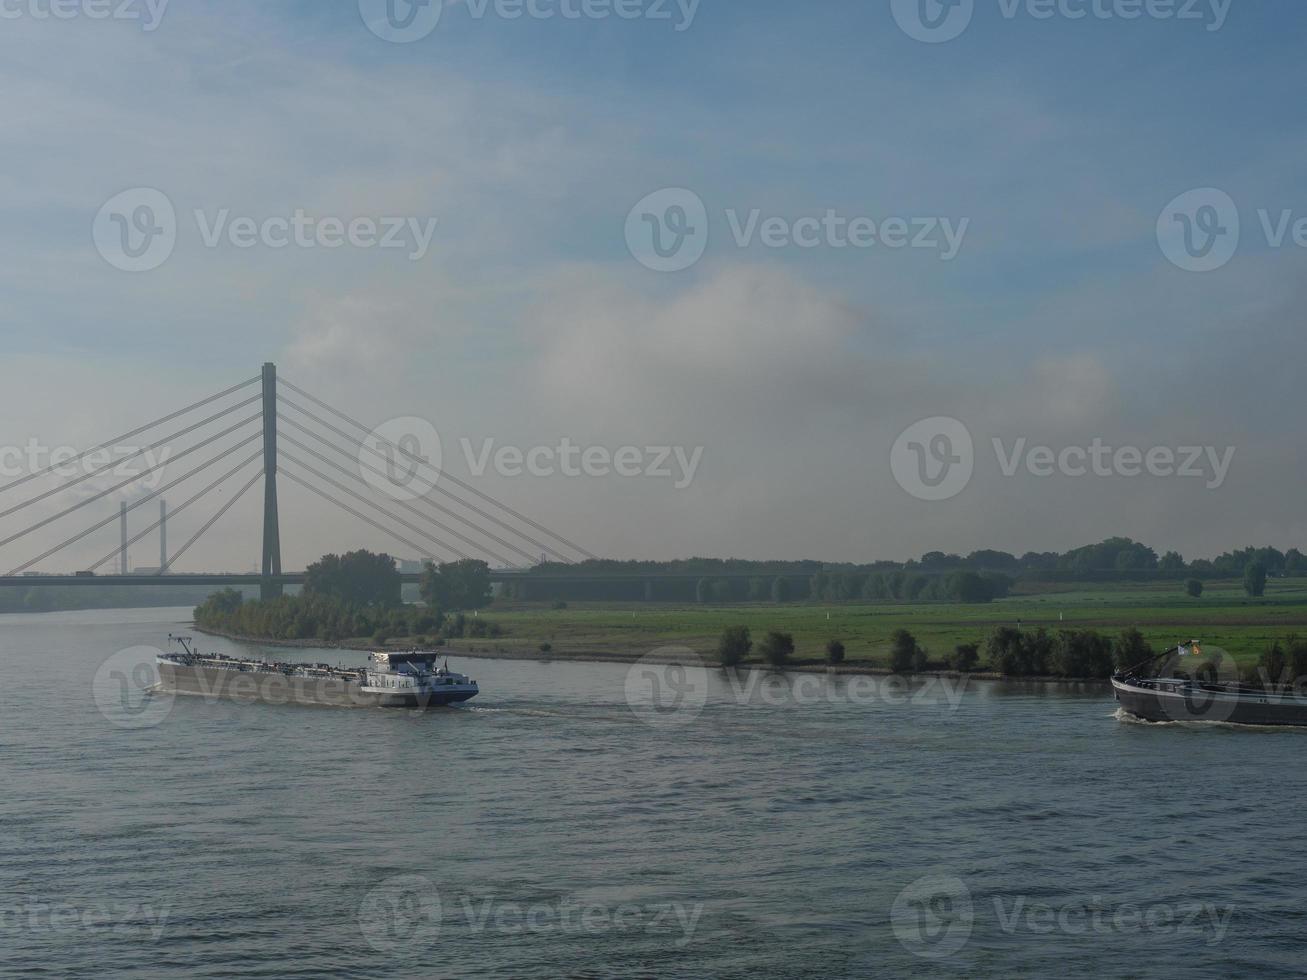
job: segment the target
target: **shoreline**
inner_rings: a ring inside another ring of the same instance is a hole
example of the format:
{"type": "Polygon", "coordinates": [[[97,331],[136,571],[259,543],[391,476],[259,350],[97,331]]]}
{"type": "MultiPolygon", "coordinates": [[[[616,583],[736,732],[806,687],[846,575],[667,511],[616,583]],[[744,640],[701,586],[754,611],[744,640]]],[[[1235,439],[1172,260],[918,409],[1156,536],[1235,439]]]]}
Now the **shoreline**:
{"type": "MultiPolygon", "coordinates": [[[[963,673],[945,670],[897,675],[887,668],[858,663],[833,665],[823,661],[800,661],[785,665],[783,672],[817,674],[836,676],[900,676],[922,678],[972,679],[985,681],[1066,685],[1096,684],[1107,688],[1111,683],[1108,679],[1005,675],[992,672],[963,673]]],[[[498,660],[512,660],[541,663],[605,663],[630,665],[646,660],[671,664],[681,662],[675,655],[654,659],[650,653],[627,653],[616,651],[578,651],[546,654],[535,651],[470,650],[446,644],[438,649],[442,654],[473,659],[498,660]]],[[[328,649],[368,652],[375,650],[375,644],[363,639],[332,642],[317,640],[279,640],[245,636],[193,626],[196,632],[225,639],[234,642],[284,649],[328,649]]],[[[759,663],[738,664],[737,670],[772,671],[767,665],[759,663]]],[[[721,668],[718,664],[702,665],[721,668]]]]}

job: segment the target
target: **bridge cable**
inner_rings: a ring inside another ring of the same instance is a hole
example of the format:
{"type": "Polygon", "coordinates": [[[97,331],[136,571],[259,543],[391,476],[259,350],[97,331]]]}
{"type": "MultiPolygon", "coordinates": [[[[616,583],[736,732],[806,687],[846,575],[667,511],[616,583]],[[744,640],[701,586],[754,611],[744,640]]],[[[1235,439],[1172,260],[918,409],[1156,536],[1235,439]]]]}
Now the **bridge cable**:
{"type": "MultiPolygon", "coordinates": [[[[497,507],[521,521],[592,560],[599,560],[597,556],[472,486],[447,473],[413,453],[386,440],[386,444],[415,461],[423,464],[443,475],[452,482],[483,500],[497,507]]],[[[283,378],[280,382],[293,391],[369,435],[375,433],[361,423],[317,398],[283,378]]]]}
{"type": "Polygon", "coordinates": [[[201,527],[197,533],[170,557],[161,569],[161,574],[167,572],[178,559],[224,516],[230,511],[241,498],[265,476],[265,470],[261,470],[239,491],[207,522],[201,527]]]}
{"type": "Polygon", "coordinates": [[[416,553],[430,560],[435,560],[435,556],[431,554],[429,548],[417,545],[390,529],[366,516],[348,505],[337,500],[319,488],[298,477],[293,472],[283,471],[282,475],[310,491],[352,514],[352,515],[400,541],[416,553]]]}
{"type": "MultiPolygon", "coordinates": [[[[242,448],[262,437],[261,432],[226,450],[213,459],[202,464],[188,473],[140,499],[126,508],[129,512],[157,497],[242,448]]],[[[119,514],[114,514],[80,533],[11,572],[9,577],[14,577],[49,557],[119,519],[119,514]]],[[[253,458],[257,458],[262,451],[257,454],[253,458]]]]}
{"type": "Polygon", "coordinates": [[[439,538],[432,535],[421,528],[390,512],[385,507],[354,491],[328,476],[319,472],[296,457],[281,453],[281,458],[298,466],[329,485],[382,513],[393,521],[451,551],[463,559],[472,559],[469,555],[439,538]]]}
{"type": "MultiPolygon", "coordinates": [[[[258,458],[257,455],[240,464],[234,469],[221,476],[183,503],[171,509],[167,516],[161,518],[127,541],[127,546],[133,545],[155,531],[167,521],[184,511],[190,506],[243,469],[258,458]]],[[[87,570],[94,572],[121,552],[121,545],[96,562],[88,566],[87,570]]],[[[122,574],[128,574],[126,569],[122,569],[122,574]]]]}
{"type": "MultiPolygon", "coordinates": [[[[503,529],[567,563],[573,562],[553,547],[540,541],[442,487],[438,482],[432,482],[432,489],[503,529]]],[[[288,399],[278,395],[278,401],[297,411],[345,439],[357,450],[366,451],[385,461],[384,455],[351,435],[288,399]]],[[[327,441],[321,436],[310,432],[317,439],[344,455],[352,455],[327,441]]],[[[428,463],[438,476],[447,478],[456,483],[460,482],[428,463]]],[[[518,549],[512,548],[535,562],[536,558],[518,549]]],[[[293,420],[283,417],[294,425],[293,420]]]]}
{"type": "MultiPolygon", "coordinates": [[[[300,413],[344,439],[356,452],[351,453],[335,445],[319,434],[315,433],[301,425],[297,427],[341,454],[358,459],[358,452],[366,452],[386,462],[391,462],[387,456],[317,415],[283,396],[278,396],[278,401],[300,413]]],[[[476,506],[443,487],[436,481],[430,481],[432,489],[511,534],[555,556],[565,563],[572,563],[570,559],[555,548],[537,539],[476,506]]],[[[489,537],[490,533],[425,497],[422,499],[489,537]]],[[[511,545],[505,545],[533,562],[537,560],[535,556],[511,545]]],[[[444,472],[427,463],[425,464],[436,473],[438,478],[447,476],[444,472]]],[[[293,419],[283,415],[282,418],[292,425],[296,425],[293,419]]],[[[394,445],[386,441],[387,446],[394,445]]],[[[385,477],[393,483],[390,477],[385,477]]]]}
{"type": "Polygon", "coordinates": [[[70,459],[61,461],[27,475],[0,488],[0,494],[5,493],[59,467],[76,463],[93,454],[113,447],[140,434],[234,393],[250,385],[261,381],[261,377],[255,377],[138,428],[84,452],[70,459]]]}
{"type": "MultiPolygon", "coordinates": [[[[257,395],[175,433],[155,444],[138,450],[116,461],[116,465],[121,465],[135,458],[167,446],[173,442],[221,418],[261,400],[262,395],[257,395]]],[[[0,519],[6,518],[32,505],[80,484],[104,472],[103,468],[88,472],[58,487],[54,488],[0,513],[0,519]]],[[[60,466],[69,465],[61,462],[60,466]]]]}
{"type": "MultiPolygon", "coordinates": [[[[84,500],[61,512],[5,539],[0,541],[0,549],[80,509],[136,482],[163,466],[176,461],[236,431],[261,417],[260,412],[182,452],[161,463],[157,463],[144,471],[84,500]]],[[[263,435],[259,432],[241,446],[263,435]]]]}
{"type": "MultiPolygon", "coordinates": [[[[474,548],[486,552],[506,566],[513,564],[489,551],[482,545],[440,522],[404,501],[394,500],[397,505],[436,526],[474,548]]],[[[492,533],[482,529],[472,522],[453,511],[425,498],[417,498],[425,500],[432,506],[499,544],[517,553],[530,562],[536,560],[531,554],[492,533]]],[[[320,453],[279,429],[279,436],[288,442],[355,480],[369,486],[374,486],[352,470],[320,453]]],[[[384,471],[365,462],[361,459],[356,459],[357,464],[380,476],[391,483],[396,484],[384,471]]],[[[292,419],[282,417],[285,422],[310,435],[315,434],[292,419]]],[[[332,446],[342,453],[347,455],[345,451],[332,446]]]]}

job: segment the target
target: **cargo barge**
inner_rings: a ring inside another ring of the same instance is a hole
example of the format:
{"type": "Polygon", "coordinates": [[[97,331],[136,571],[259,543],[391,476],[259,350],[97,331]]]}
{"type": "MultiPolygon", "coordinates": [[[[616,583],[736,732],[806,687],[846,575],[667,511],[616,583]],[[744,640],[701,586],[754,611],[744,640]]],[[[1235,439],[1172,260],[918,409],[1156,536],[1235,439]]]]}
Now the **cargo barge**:
{"type": "MultiPolygon", "coordinates": [[[[1203,721],[1252,726],[1307,727],[1307,698],[1298,686],[1267,684],[1256,686],[1218,677],[1220,671],[1201,662],[1204,653],[1196,640],[1136,666],[1119,672],[1112,677],[1113,693],[1122,710],[1133,717],[1151,722],[1184,722],[1203,721]],[[1179,670],[1183,658],[1195,658],[1200,662],[1197,670],[1179,670]],[[1161,669],[1153,667],[1163,658],[1176,658],[1161,669]]],[[[1233,661],[1226,661],[1230,666],[1226,672],[1234,673],[1233,661]]]]}
{"type": "Polygon", "coordinates": [[[210,698],[265,702],[273,704],[295,704],[361,708],[433,708],[466,702],[480,693],[476,681],[448,669],[439,654],[429,651],[371,652],[368,666],[356,668],[329,665],[270,661],[199,653],[190,636],[168,637],[180,649],[157,656],[161,690],[168,693],[198,695],[210,698]]]}

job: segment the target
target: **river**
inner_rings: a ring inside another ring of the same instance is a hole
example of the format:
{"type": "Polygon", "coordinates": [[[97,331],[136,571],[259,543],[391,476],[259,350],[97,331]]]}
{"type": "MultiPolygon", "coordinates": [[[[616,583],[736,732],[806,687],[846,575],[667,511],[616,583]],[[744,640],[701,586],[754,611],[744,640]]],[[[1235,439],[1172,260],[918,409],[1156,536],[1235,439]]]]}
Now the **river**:
{"type": "MultiPolygon", "coordinates": [[[[454,658],[450,666],[476,677],[483,693],[467,707],[422,713],[276,706],[132,693],[115,705],[119,667],[185,625],[187,609],[12,615],[0,618],[0,976],[267,977],[799,977],[1300,976],[1303,966],[1307,734],[1200,725],[1151,726],[1120,720],[1105,689],[999,684],[887,686],[883,679],[736,678],[657,667],[454,658]]],[[[360,654],[276,650],[275,657],[361,663],[360,654]]],[[[251,648],[203,637],[203,648],[248,653],[251,648]]]]}

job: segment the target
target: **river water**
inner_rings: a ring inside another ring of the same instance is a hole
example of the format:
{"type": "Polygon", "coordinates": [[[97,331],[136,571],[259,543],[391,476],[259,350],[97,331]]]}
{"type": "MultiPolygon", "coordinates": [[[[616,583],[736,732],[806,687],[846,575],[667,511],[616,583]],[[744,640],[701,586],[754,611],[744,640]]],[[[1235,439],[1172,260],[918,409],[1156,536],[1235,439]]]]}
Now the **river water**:
{"type": "MultiPolygon", "coordinates": [[[[1159,977],[1300,976],[1306,966],[1307,734],[1200,725],[1147,726],[1118,719],[1109,693],[1038,686],[890,687],[878,680],[744,679],[651,667],[456,659],[450,665],[479,679],[483,694],[468,707],[424,714],[234,703],[140,694],[129,648],[159,645],[186,621],[185,609],[3,616],[0,636],[0,976],[407,977],[1155,976],[1159,977]]],[[[302,659],[361,662],[357,656],[307,651],[302,659]]],[[[202,641],[205,649],[244,650],[224,641],[202,641]]]]}

